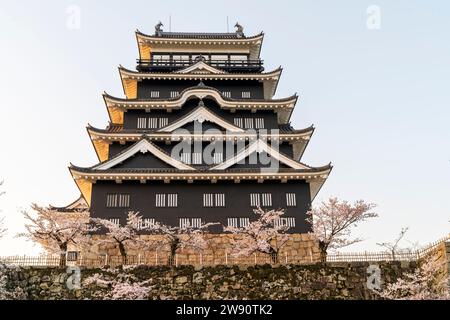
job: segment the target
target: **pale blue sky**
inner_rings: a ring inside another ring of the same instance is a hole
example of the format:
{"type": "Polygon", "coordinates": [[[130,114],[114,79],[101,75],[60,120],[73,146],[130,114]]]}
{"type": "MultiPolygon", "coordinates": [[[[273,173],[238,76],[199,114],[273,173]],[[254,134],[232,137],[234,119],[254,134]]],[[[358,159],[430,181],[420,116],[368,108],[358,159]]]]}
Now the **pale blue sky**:
{"type": "Polygon", "coordinates": [[[317,166],[333,161],[334,170],[315,202],[333,195],[349,200],[364,199],[378,204],[379,218],[359,227],[356,233],[367,240],[348,250],[377,249],[374,243],[393,239],[403,226],[409,226],[408,240],[424,244],[448,233],[450,225],[450,132],[449,128],[450,112],[450,45],[448,33],[450,29],[450,5],[440,1],[391,0],[387,1],[134,1],[10,1],[0,0],[0,98],[2,150],[0,160],[0,177],[4,179],[6,195],[0,198],[0,206],[10,226],[10,237],[0,242],[0,254],[37,252],[30,245],[11,237],[22,228],[20,210],[32,203],[65,205],[78,196],[78,191],[67,169],[69,162],[82,166],[96,164],[96,156],[85,130],[87,123],[100,127],[106,126],[108,119],[101,95],[104,90],[116,96],[123,96],[117,65],[133,68],[138,54],[134,33],[136,28],[151,34],[158,20],[162,20],[167,31],[170,14],[172,18],[172,31],[199,31],[226,32],[226,16],[231,26],[239,20],[248,35],[265,31],[262,55],[267,70],[284,67],[276,97],[283,97],[297,92],[301,96],[291,121],[295,127],[302,128],[314,123],[316,130],[302,161],[317,166]],[[366,9],[371,5],[377,5],[381,10],[381,30],[368,30],[366,9]],[[80,30],[67,28],[67,9],[71,4],[80,9],[80,30]]]}

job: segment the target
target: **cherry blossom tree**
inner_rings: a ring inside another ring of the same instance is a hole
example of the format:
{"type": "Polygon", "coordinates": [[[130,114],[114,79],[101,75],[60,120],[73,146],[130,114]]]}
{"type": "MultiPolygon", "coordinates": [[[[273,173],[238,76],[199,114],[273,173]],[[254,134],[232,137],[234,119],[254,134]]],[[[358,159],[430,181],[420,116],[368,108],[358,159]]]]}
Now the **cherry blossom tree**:
{"type": "Polygon", "coordinates": [[[377,243],[377,245],[385,248],[391,253],[393,261],[394,260],[396,260],[396,254],[399,253],[400,249],[399,248],[399,244],[406,234],[408,230],[408,227],[404,228],[402,228],[398,236],[393,242],[389,242],[377,243]]]}
{"type": "Polygon", "coordinates": [[[50,208],[41,207],[36,204],[32,204],[33,215],[26,211],[21,211],[27,222],[25,224],[26,232],[17,234],[18,237],[24,237],[32,241],[40,244],[48,251],[60,254],[60,265],[65,267],[67,250],[70,244],[81,246],[87,244],[87,234],[96,229],[88,224],[89,211],[81,211],[77,213],[77,218],[67,218],[62,213],[50,208]]]}
{"type": "Polygon", "coordinates": [[[314,208],[308,212],[308,221],[313,227],[313,235],[319,243],[319,247],[321,252],[321,261],[325,263],[328,249],[338,249],[363,240],[358,238],[350,239],[351,230],[360,223],[367,220],[379,216],[371,210],[377,206],[371,203],[366,203],[363,199],[351,204],[346,201],[342,201],[336,198],[331,198],[321,203],[319,207],[314,208]]]}
{"type": "Polygon", "coordinates": [[[232,239],[232,254],[236,256],[248,256],[254,253],[258,252],[269,255],[274,263],[278,262],[278,254],[283,245],[288,241],[289,237],[286,231],[290,228],[282,223],[282,218],[284,214],[284,210],[270,210],[266,211],[260,208],[253,210],[257,217],[257,219],[242,227],[226,226],[223,231],[230,232],[238,236],[237,239],[232,239]]]}
{"type": "Polygon", "coordinates": [[[121,225],[105,219],[95,218],[91,219],[92,222],[100,227],[100,229],[106,229],[106,238],[98,243],[103,244],[113,243],[118,247],[123,263],[126,263],[128,255],[128,249],[136,249],[148,247],[149,243],[141,239],[140,235],[143,231],[148,230],[148,226],[144,226],[142,218],[138,212],[129,212],[127,218],[126,225],[121,225]]]}
{"type": "Polygon", "coordinates": [[[444,276],[445,272],[441,273],[440,271],[447,266],[435,260],[430,259],[421,265],[413,272],[405,274],[404,276],[393,283],[387,284],[386,288],[379,292],[380,296],[386,299],[395,300],[449,300],[450,296],[448,284],[450,280],[448,276],[444,276]]]}
{"type": "Polygon", "coordinates": [[[155,240],[156,247],[160,248],[164,247],[168,247],[169,251],[169,264],[173,264],[173,262],[177,253],[180,249],[189,248],[196,250],[204,250],[208,245],[208,243],[204,236],[210,227],[218,223],[207,223],[197,227],[193,227],[189,225],[182,227],[174,227],[155,222],[149,229],[152,235],[156,235],[160,237],[160,240],[155,240]]]}
{"type": "Polygon", "coordinates": [[[106,300],[143,300],[148,299],[150,288],[148,285],[151,279],[140,281],[133,275],[125,273],[121,270],[114,270],[109,274],[94,274],[86,278],[83,282],[83,286],[94,288],[92,295],[95,298],[106,300]],[[104,288],[100,290],[97,288],[104,288]]]}

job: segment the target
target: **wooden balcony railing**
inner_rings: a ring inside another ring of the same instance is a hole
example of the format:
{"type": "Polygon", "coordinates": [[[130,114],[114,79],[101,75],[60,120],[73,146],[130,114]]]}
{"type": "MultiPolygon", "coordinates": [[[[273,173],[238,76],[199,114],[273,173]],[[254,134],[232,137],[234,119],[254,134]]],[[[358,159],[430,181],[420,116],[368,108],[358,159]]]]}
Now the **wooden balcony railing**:
{"type": "MultiPolygon", "coordinates": [[[[204,62],[213,67],[229,71],[236,72],[261,72],[264,70],[263,65],[263,60],[258,59],[256,60],[205,60],[204,62]]],[[[165,60],[143,59],[137,59],[137,69],[140,71],[156,71],[173,70],[185,68],[195,63],[195,60],[165,60]]]]}

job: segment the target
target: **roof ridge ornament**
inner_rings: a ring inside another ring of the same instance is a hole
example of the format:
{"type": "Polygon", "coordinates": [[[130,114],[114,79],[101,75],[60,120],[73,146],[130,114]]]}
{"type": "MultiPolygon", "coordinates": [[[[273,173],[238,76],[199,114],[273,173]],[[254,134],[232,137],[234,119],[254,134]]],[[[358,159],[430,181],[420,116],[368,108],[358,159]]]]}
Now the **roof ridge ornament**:
{"type": "Polygon", "coordinates": [[[205,107],[205,105],[203,101],[203,99],[200,99],[198,106],[199,107],[205,107]]]}
{"type": "Polygon", "coordinates": [[[236,28],[236,34],[238,38],[246,37],[245,36],[243,31],[244,29],[242,25],[241,25],[237,22],[236,23],[234,27],[236,28]]]}
{"type": "Polygon", "coordinates": [[[162,36],[162,31],[163,33],[162,27],[164,26],[160,20],[156,26],[155,24],[155,36],[160,36],[158,37],[162,36]]]}
{"type": "Polygon", "coordinates": [[[201,79],[197,86],[200,87],[206,87],[206,86],[202,80],[201,79]]]}
{"type": "Polygon", "coordinates": [[[201,62],[199,61],[204,62],[206,62],[206,58],[201,54],[199,55],[196,57],[195,57],[194,61],[197,62],[201,62]]]}

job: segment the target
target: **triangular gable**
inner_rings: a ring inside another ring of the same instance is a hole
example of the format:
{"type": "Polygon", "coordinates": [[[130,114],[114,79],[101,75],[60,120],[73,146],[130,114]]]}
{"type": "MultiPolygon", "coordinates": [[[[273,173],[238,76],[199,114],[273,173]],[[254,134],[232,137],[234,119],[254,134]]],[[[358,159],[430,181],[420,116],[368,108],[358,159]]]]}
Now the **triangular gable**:
{"type": "Polygon", "coordinates": [[[213,67],[202,61],[199,61],[186,68],[176,71],[176,73],[189,74],[224,74],[225,72],[216,68],[213,67]]]}
{"type": "MultiPolygon", "coordinates": [[[[138,152],[133,156],[115,165],[114,168],[119,170],[122,169],[175,169],[172,165],[162,160],[149,152],[144,153],[138,152]]],[[[176,159],[180,160],[179,158],[176,159]]]]}
{"type": "Polygon", "coordinates": [[[278,151],[270,146],[263,140],[256,140],[248,146],[240,151],[234,156],[219,164],[215,166],[210,168],[210,170],[222,170],[226,169],[248,157],[255,152],[262,153],[260,152],[265,152],[280,162],[294,169],[310,169],[309,167],[298,162],[282,154],[278,151]]]}
{"type": "Polygon", "coordinates": [[[230,132],[245,132],[245,130],[236,126],[224,119],[218,116],[207,108],[201,105],[195,109],[191,112],[185,116],[169,125],[158,130],[158,132],[171,132],[182,127],[186,124],[194,121],[198,121],[199,123],[203,123],[204,121],[208,121],[216,124],[222,128],[230,132]]]}
{"type": "Polygon", "coordinates": [[[71,210],[81,210],[88,209],[88,205],[86,201],[83,196],[80,196],[79,198],[72,203],[67,206],[66,205],[66,209],[71,210]]]}
{"type": "Polygon", "coordinates": [[[139,152],[144,153],[149,152],[161,160],[178,169],[183,170],[194,170],[196,169],[182,162],[171,157],[152,143],[145,139],[143,139],[131,146],[127,149],[113,158],[92,168],[98,170],[105,170],[109,169],[126,160],[134,155],[139,152]]]}

